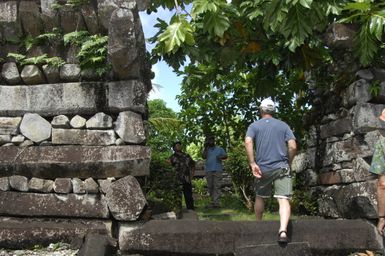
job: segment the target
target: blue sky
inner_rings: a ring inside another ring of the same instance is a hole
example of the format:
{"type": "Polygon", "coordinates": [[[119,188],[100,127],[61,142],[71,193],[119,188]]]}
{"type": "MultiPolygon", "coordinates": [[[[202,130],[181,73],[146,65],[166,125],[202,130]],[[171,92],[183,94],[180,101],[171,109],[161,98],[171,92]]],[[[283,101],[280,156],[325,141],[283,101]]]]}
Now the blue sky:
{"type": "MultiPolygon", "coordinates": [[[[167,106],[177,112],[181,109],[175,97],[180,94],[180,85],[183,77],[178,77],[172,70],[165,62],[162,61],[152,66],[152,70],[155,74],[155,77],[152,81],[153,84],[160,85],[160,87],[156,86],[153,86],[153,89],[150,93],[149,99],[162,99],[166,102],[167,106]]],[[[153,27],[157,23],[156,20],[158,18],[162,19],[168,22],[173,14],[173,12],[159,8],[157,13],[153,13],[149,15],[145,12],[140,12],[141,21],[146,39],[151,37],[157,33],[157,29],[153,27]]],[[[149,52],[154,46],[147,42],[146,41],[146,47],[149,52]]]]}

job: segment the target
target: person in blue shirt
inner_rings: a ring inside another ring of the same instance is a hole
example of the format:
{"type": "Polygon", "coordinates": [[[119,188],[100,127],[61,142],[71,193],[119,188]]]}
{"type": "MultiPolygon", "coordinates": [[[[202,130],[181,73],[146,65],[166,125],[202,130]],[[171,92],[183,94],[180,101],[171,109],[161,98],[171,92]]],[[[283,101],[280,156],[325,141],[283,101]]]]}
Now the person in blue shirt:
{"type": "Polygon", "coordinates": [[[227,154],[223,148],[215,145],[215,139],[213,136],[209,136],[206,141],[204,149],[202,155],[203,159],[205,159],[205,174],[207,182],[208,191],[210,195],[211,199],[211,203],[208,207],[215,208],[219,208],[220,206],[221,187],[222,179],[222,175],[223,167],[222,160],[227,159],[227,154]]]}
{"type": "Polygon", "coordinates": [[[288,243],[287,228],[291,213],[290,200],[293,192],[290,166],[297,150],[296,140],[292,131],[286,123],[273,117],[275,110],[275,103],[270,99],[264,99],[259,108],[261,118],[251,124],[248,128],[245,139],[245,147],[249,165],[256,180],[255,187],[256,196],[254,208],[257,221],[261,220],[264,212],[264,199],[270,197],[274,186],[274,197],[277,198],[279,204],[280,224],[280,228],[278,232],[278,243],[288,243]]]}

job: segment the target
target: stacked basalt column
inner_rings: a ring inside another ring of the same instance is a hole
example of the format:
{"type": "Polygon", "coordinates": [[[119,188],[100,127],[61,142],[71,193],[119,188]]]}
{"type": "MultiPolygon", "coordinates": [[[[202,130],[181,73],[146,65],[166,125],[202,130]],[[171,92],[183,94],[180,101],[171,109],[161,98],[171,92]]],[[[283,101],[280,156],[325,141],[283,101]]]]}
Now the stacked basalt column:
{"type": "Polygon", "coordinates": [[[315,95],[313,108],[311,112],[312,116],[309,121],[310,127],[307,132],[306,150],[295,158],[293,167],[304,186],[310,186],[312,191],[317,198],[320,215],[330,218],[360,218],[373,219],[377,218],[376,182],[377,176],[368,173],[373,153],[374,145],[385,133],[385,126],[378,118],[385,106],[385,69],[372,67],[363,69],[350,58],[353,44],[354,31],[345,25],[336,24],[331,27],[327,40],[329,44],[339,55],[335,58],[339,64],[330,68],[332,72],[342,70],[347,74],[351,74],[351,79],[346,79],[354,82],[343,85],[339,85],[331,90],[314,89],[315,95]]]}
{"type": "MultiPolygon", "coordinates": [[[[151,87],[150,68],[145,58],[145,42],[138,11],[145,9],[147,1],[123,0],[95,0],[85,1],[75,8],[68,6],[65,0],[52,0],[26,1],[0,1],[0,177],[0,215],[3,224],[11,216],[19,221],[40,218],[67,219],[93,219],[100,222],[104,228],[116,221],[136,221],[140,219],[147,202],[136,177],[149,175],[150,150],[146,144],[147,95],[151,87]],[[22,51],[15,39],[40,36],[56,27],[65,33],[82,30],[90,33],[108,36],[108,64],[112,67],[110,72],[102,77],[80,68],[76,55],[79,49],[52,45],[35,46],[25,53],[29,58],[45,54],[49,57],[61,57],[66,63],[58,69],[44,65],[30,65],[22,66],[11,58],[7,57],[9,52],[18,53],[22,51]]],[[[40,241],[37,236],[44,236],[40,229],[33,231],[22,230],[13,241],[6,228],[0,227],[0,247],[15,245],[23,246],[23,241],[40,241]]],[[[50,240],[79,236],[96,226],[85,226],[83,221],[65,236],[53,236],[59,229],[50,233],[50,240]]]]}

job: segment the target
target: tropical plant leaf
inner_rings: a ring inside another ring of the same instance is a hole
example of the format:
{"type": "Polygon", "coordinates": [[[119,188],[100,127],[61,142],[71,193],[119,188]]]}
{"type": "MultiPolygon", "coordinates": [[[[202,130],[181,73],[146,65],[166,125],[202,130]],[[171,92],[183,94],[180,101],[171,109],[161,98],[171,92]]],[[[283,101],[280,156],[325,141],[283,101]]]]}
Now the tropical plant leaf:
{"type": "Polygon", "coordinates": [[[383,32],[385,28],[385,10],[382,10],[372,14],[370,19],[369,20],[369,29],[370,33],[375,35],[378,40],[381,41],[382,39],[383,32]]]}
{"type": "Polygon", "coordinates": [[[164,32],[160,34],[158,40],[163,43],[165,47],[164,49],[166,53],[176,52],[180,46],[184,43],[188,45],[193,45],[195,42],[193,34],[193,29],[186,19],[185,15],[179,15],[177,19],[174,19],[174,22],[168,26],[164,32]]]}
{"type": "Polygon", "coordinates": [[[228,18],[220,13],[216,12],[214,13],[209,12],[211,13],[206,14],[203,20],[204,28],[203,26],[204,31],[206,31],[211,35],[221,37],[223,37],[224,33],[230,26],[230,22],[228,18]]]}

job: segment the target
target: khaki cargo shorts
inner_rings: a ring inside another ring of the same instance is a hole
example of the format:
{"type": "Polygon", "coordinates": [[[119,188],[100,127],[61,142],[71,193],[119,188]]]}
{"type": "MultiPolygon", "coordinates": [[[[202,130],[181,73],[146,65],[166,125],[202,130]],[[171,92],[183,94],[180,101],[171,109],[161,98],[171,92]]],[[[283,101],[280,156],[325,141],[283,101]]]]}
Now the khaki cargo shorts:
{"type": "Polygon", "coordinates": [[[271,197],[272,191],[274,185],[274,198],[281,198],[290,199],[293,193],[293,188],[292,177],[290,172],[290,168],[280,168],[262,174],[262,178],[255,180],[255,188],[256,196],[264,198],[268,198],[271,197]]]}

